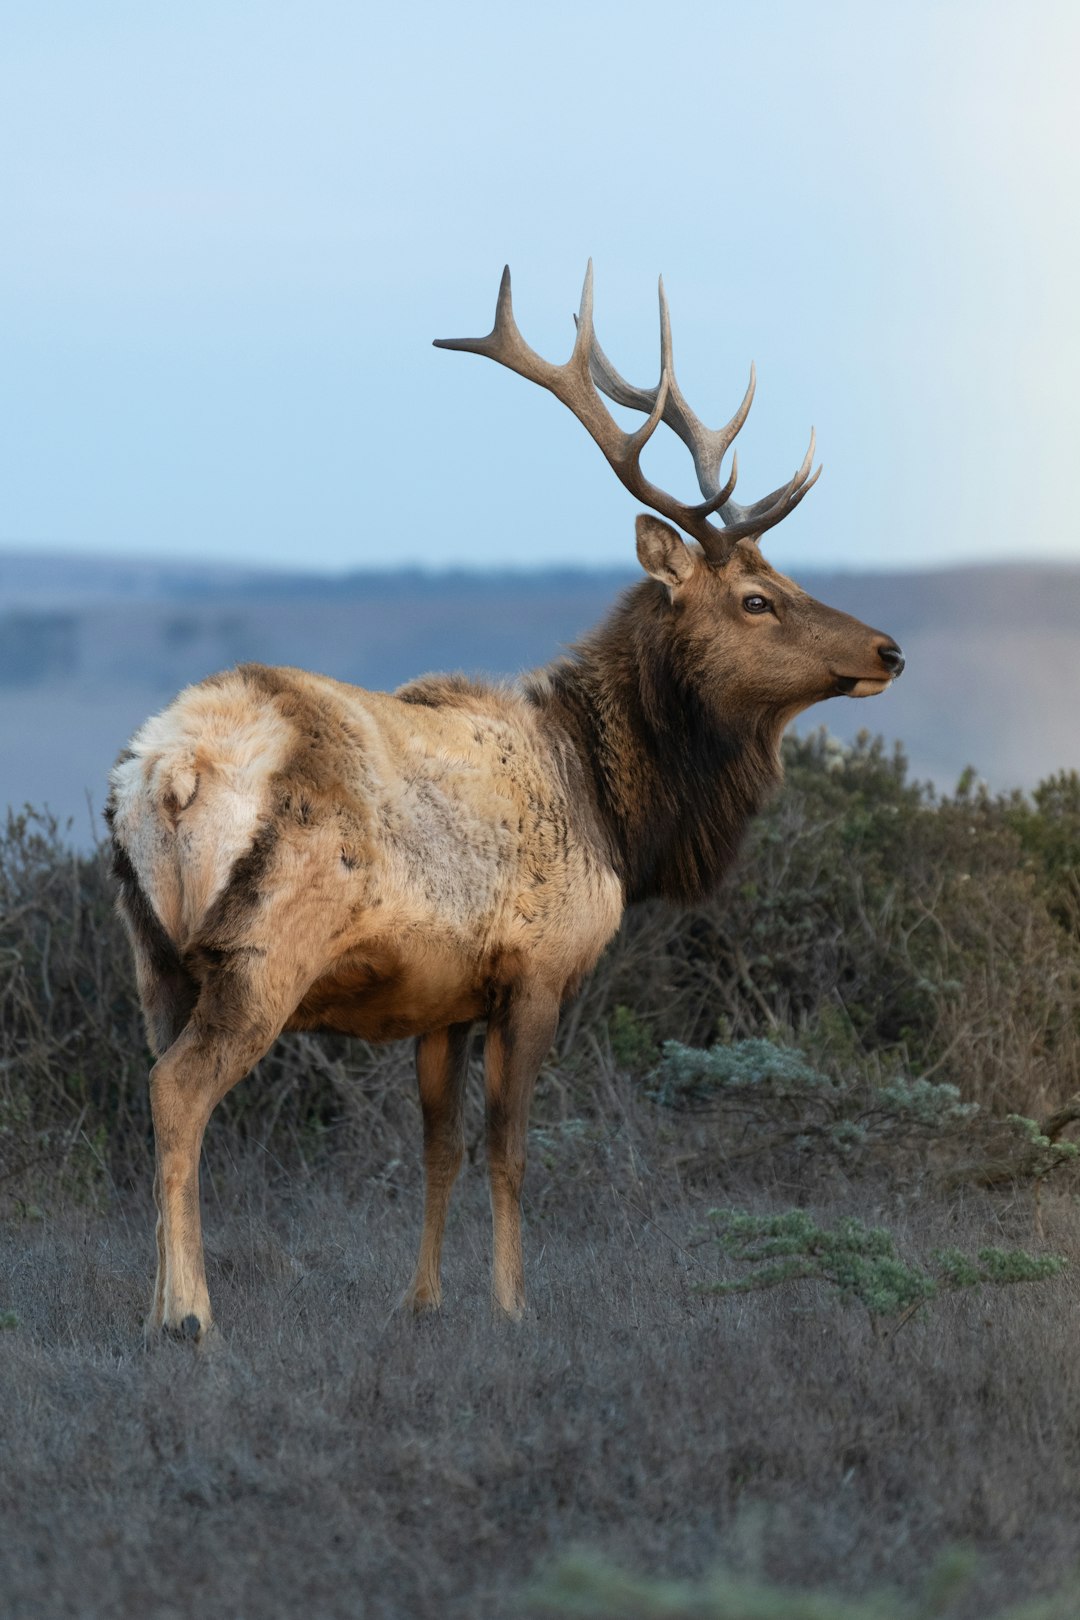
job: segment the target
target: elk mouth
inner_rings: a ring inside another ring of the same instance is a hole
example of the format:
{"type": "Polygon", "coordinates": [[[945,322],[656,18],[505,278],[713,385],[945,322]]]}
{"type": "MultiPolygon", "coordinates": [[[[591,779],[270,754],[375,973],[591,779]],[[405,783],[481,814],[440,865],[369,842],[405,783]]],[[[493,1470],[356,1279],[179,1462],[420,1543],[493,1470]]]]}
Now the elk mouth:
{"type": "Polygon", "coordinates": [[[857,698],[869,697],[879,694],[892,684],[892,677],[887,674],[868,676],[842,675],[836,674],[834,678],[833,695],[841,695],[857,698]]]}

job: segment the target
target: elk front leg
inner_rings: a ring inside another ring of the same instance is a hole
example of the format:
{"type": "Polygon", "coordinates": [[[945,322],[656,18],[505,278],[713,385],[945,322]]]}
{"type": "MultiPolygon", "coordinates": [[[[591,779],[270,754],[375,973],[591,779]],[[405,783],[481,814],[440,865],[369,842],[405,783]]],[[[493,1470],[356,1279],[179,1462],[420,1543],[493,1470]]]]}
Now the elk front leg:
{"type": "Polygon", "coordinates": [[[425,1190],[424,1219],[416,1270],[401,1303],[415,1310],[436,1309],[441,1305],[440,1261],[446,1219],[451,1193],[464,1154],[463,1113],[469,1054],[470,1023],[461,1023],[422,1036],[416,1044],[416,1067],[423,1118],[425,1190]]]}
{"type": "Polygon", "coordinates": [[[554,1038],[559,1016],[559,1000],[544,989],[534,987],[518,990],[490,1021],[485,1053],[487,1144],[493,1229],[492,1304],[515,1320],[521,1317],[525,1303],[520,1211],[520,1202],[525,1170],[529,1107],[536,1076],[554,1038]]]}
{"type": "Polygon", "coordinates": [[[269,994],[265,976],[227,967],[216,971],[204,984],[190,1021],[150,1073],[150,1095],[155,1138],[158,1270],[147,1330],[148,1337],[161,1330],[197,1341],[205,1337],[212,1322],[205,1276],[199,1200],[199,1160],[205,1127],[215,1106],[269,1049],[287,1016],[283,999],[269,994]]]}

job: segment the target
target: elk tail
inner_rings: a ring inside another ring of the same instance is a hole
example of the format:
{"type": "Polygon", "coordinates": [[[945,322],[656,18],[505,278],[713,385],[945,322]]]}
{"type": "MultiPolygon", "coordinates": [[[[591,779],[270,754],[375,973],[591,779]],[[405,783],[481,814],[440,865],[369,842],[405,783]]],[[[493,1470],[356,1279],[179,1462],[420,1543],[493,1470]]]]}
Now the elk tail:
{"type": "Polygon", "coordinates": [[[140,887],[168,938],[181,954],[195,941],[212,905],[226,887],[236,862],[249,853],[271,814],[271,779],[295,746],[295,729],[272,705],[253,693],[240,670],[187,690],[166,710],[145,723],[113,769],[108,815],[115,843],[124,851],[140,887]]]}

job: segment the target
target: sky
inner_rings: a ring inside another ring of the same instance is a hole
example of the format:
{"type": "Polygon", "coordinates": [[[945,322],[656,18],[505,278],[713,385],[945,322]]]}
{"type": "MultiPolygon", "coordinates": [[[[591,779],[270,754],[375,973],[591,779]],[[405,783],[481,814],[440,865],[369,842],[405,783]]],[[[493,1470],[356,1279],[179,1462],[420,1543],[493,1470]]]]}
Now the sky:
{"type": "MultiPolygon", "coordinates": [[[[1074,3],[920,0],[904,5],[548,0],[542,5],[213,2],[0,3],[0,545],[320,569],[630,564],[635,507],[577,421],[547,393],[481,358],[432,349],[431,338],[487,332],[503,262],[511,263],[519,325],[541,354],[565,358],[587,258],[595,260],[597,335],[631,381],[654,383],[658,369],[656,275],[666,279],[680,386],[709,426],[731,415],[755,360],[759,394],[740,438],[739,498],[750,501],[792,473],[815,423],[824,477],[766,545],[778,566],[866,568],[1080,556],[1074,468],[1077,419],[1080,150],[1075,72],[1080,55],[1080,9],[1074,3]]],[[[682,498],[697,498],[688,455],[663,427],[646,452],[646,471],[682,498]]]]}

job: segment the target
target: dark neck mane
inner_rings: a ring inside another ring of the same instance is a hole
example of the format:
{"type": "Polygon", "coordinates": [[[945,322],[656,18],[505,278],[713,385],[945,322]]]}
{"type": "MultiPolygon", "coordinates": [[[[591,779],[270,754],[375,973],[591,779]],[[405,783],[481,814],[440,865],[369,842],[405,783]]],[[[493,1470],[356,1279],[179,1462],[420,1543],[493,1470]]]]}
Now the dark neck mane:
{"type": "Polygon", "coordinates": [[[527,680],[526,693],[570,739],[594,788],[597,812],[608,835],[628,903],[658,896],[691,904],[710,893],[730,866],[748,824],[779,779],[778,726],[767,717],[726,711],[721,685],[708,702],[693,661],[678,637],[678,610],[663,587],[649,580],[629,590],[607,620],[571,650],[569,656],[527,680]]]}

